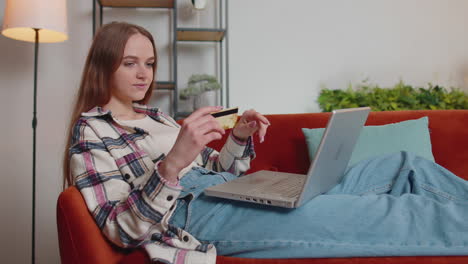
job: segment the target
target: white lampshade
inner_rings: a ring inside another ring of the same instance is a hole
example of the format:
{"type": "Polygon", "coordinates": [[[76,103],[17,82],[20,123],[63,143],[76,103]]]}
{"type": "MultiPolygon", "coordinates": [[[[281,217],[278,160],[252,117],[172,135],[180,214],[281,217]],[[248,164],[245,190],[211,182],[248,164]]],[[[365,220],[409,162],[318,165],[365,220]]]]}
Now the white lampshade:
{"type": "Polygon", "coordinates": [[[40,29],[39,34],[39,42],[44,42],[48,43],[55,42],[61,42],[68,39],[67,32],[67,17],[66,0],[7,0],[3,24],[2,34],[7,37],[18,40],[31,42],[35,42],[35,33],[34,28],[40,29]]]}

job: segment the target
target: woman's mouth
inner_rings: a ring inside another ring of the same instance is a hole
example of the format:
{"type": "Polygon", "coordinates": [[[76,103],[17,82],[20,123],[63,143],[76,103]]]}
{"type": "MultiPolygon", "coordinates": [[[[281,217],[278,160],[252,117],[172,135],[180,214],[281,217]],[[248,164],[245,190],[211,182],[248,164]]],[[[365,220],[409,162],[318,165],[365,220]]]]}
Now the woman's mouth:
{"type": "Polygon", "coordinates": [[[133,86],[139,89],[146,89],[147,85],[148,84],[134,84],[133,86]]]}

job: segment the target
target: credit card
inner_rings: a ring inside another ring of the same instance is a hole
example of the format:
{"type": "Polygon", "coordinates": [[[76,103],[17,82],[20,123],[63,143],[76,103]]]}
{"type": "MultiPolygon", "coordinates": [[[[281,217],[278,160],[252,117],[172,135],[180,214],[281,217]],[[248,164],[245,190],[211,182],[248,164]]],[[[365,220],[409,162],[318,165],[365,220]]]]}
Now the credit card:
{"type": "Polygon", "coordinates": [[[238,117],[237,112],[238,114],[238,107],[234,107],[234,108],[223,109],[223,110],[217,112],[211,113],[212,116],[216,118],[216,119],[220,124],[223,129],[228,129],[232,128],[236,125],[238,117]]]}

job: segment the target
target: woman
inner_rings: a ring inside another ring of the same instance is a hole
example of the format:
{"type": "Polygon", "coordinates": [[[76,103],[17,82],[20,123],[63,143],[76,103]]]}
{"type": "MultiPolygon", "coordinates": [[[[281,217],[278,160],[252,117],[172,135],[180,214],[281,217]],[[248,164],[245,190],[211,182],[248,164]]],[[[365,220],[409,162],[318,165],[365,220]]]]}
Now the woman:
{"type": "Polygon", "coordinates": [[[225,132],[210,114],[220,107],[207,107],[197,110],[179,125],[158,110],[145,106],[151,94],[157,62],[156,50],[152,36],[144,28],[125,23],[112,23],[102,27],[96,35],[88,55],[76,104],[71,120],[68,143],[64,160],[64,174],[69,185],[75,184],[82,194],[90,211],[106,237],[118,246],[129,248],[145,247],[151,259],[169,263],[215,263],[216,254],[260,258],[311,257],[344,257],[349,256],[461,254],[468,249],[468,183],[435,164],[407,153],[402,153],[361,162],[348,172],[343,181],[326,195],[319,196],[297,209],[269,208],[259,205],[230,201],[204,196],[203,188],[233,179],[247,170],[254,155],[252,136],[257,133],[262,143],[269,123],[266,118],[252,109],[244,113],[219,153],[205,146],[210,142],[220,139],[225,132]]]}

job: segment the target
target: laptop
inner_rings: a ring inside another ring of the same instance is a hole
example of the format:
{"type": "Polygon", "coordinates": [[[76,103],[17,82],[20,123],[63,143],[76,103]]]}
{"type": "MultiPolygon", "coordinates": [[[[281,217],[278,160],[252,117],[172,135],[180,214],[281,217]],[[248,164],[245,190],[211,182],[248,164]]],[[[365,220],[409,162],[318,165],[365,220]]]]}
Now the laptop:
{"type": "Polygon", "coordinates": [[[228,182],[206,188],[204,191],[205,195],[223,198],[262,204],[272,206],[276,206],[290,208],[296,208],[300,206],[315,197],[328,191],[340,182],[346,169],[355,145],[359,137],[362,128],[370,111],[370,107],[361,107],[346,109],[334,110],[328,122],[317,151],[314,158],[311,163],[307,174],[300,174],[263,170],[250,174],[245,175],[228,182]]]}

